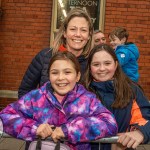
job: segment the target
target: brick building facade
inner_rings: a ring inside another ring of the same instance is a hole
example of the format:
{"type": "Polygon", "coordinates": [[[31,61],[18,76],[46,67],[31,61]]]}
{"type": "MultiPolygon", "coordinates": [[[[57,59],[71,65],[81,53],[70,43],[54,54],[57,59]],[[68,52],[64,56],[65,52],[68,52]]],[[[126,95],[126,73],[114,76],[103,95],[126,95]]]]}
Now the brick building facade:
{"type": "MultiPolygon", "coordinates": [[[[53,0],[5,0],[1,2],[1,6],[3,13],[0,19],[0,90],[17,90],[23,76],[29,64],[34,56],[42,49],[50,46],[50,37],[52,14],[52,6],[53,0]]],[[[140,79],[139,84],[143,87],[145,92],[150,100],[150,0],[113,0],[106,0],[105,16],[105,20],[104,31],[107,37],[108,33],[117,26],[123,26],[127,28],[129,32],[130,36],[128,41],[134,42],[139,48],[140,54],[139,65],[140,79]]],[[[4,106],[13,100],[8,99],[0,98],[0,106],[4,106]]]]}

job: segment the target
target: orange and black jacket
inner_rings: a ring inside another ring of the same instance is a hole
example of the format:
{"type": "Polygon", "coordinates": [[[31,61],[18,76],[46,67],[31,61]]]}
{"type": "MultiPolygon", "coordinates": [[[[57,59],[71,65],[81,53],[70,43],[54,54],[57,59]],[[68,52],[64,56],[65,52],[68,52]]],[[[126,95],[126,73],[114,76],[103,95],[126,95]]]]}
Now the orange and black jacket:
{"type": "Polygon", "coordinates": [[[144,137],[144,142],[142,143],[147,143],[150,139],[150,103],[139,86],[133,85],[133,89],[135,97],[131,99],[130,103],[124,108],[121,109],[117,108],[112,108],[111,106],[115,99],[115,94],[114,90],[113,81],[99,82],[95,82],[93,81],[90,85],[90,86],[97,94],[100,98],[102,102],[114,115],[118,124],[118,131],[119,133],[128,131],[129,130],[133,128],[133,127],[138,129],[143,133],[144,137]]]}

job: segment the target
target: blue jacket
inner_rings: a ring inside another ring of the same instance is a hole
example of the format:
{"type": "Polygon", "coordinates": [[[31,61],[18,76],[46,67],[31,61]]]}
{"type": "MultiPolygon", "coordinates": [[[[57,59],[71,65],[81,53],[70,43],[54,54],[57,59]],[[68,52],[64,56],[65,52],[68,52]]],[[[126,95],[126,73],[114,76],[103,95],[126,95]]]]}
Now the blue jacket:
{"type": "MultiPolygon", "coordinates": [[[[138,86],[132,85],[133,91],[134,89],[135,98],[131,99],[130,103],[124,108],[121,109],[117,108],[118,109],[110,107],[113,103],[115,99],[115,95],[114,90],[113,81],[108,81],[104,82],[92,82],[90,85],[90,86],[97,94],[101,99],[102,103],[113,113],[116,119],[118,126],[118,133],[125,132],[132,126],[135,126],[143,133],[144,137],[144,143],[147,143],[150,139],[150,104],[148,100],[144,95],[142,91],[138,86]],[[135,111],[135,112],[139,112],[139,114],[131,113],[131,110],[137,109],[135,111]],[[141,112],[142,118],[139,117],[141,116],[136,116],[140,114],[141,112]]],[[[110,144],[102,144],[103,149],[101,150],[109,150],[110,147],[106,147],[110,144]]],[[[96,149],[97,148],[93,149],[96,150],[96,149]]]]}
{"type": "Polygon", "coordinates": [[[124,45],[121,45],[117,46],[116,50],[115,51],[116,55],[121,66],[125,74],[132,80],[136,82],[138,82],[139,77],[138,68],[138,62],[137,62],[139,57],[139,53],[138,49],[136,45],[132,43],[128,43],[124,45]]]}
{"type": "Polygon", "coordinates": [[[117,125],[113,115],[110,111],[106,109],[96,97],[96,95],[86,90],[83,85],[77,84],[75,88],[66,95],[60,104],[53,94],[51,86],[49,81],[45,85],[38,89],[32,91],[28,93],[19,100],[9,105],[4,109],[0,113],[0,117],[3,123],[4,128],[4,132],[5,132],[17,138],[20,138],[26,140],[33,140],[36,135],[36,130],[39,125],[43,123],[48,123],[48,124],[61,127],[66,137],[69,141],[69,146],[73,147],[74,150],[78,149],[79,150],[90,149],[89,143],[85,143],[84,142],[115,135],[117,132],[117,125]],[[83,143],[77,143],[82,141],[83,143]]]}

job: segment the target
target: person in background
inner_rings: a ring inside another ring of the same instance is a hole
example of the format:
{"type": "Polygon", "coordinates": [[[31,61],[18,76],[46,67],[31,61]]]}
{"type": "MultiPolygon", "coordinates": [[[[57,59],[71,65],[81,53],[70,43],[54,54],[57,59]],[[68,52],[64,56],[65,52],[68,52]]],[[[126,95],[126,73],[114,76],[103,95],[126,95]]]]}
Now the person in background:
{"type": "Polygon", "coordinates": [[[69,51],[73,53],[77,58],[80,64],[81,68],[81,72],[82,76],[85,71],[86,61],[87,63],[87,57],[89,53],[93,46],[93,25],[90,17],[87,12],[80,8],[73,8],[67,15],[60,27],[57,35],[54,41],[52,48],[47,48],[40,51],[33,59],[31,63],[27,69],[22,80],[18,90],[18,97],[20,98],[27,93],[32,90],[42,86],[43,84],[49,80],[48,73],[48,68],[50,60],[53,54],[54,54],[58,51],[69,51]]]}
{"type": "Polygon", "coordinates": [[[62,138],[66,138],[69,142],[67,143],[69,147],[73,150],[79,150],[83,149],[90,150],[90,145],[87,141],[95,140],[97,139],[114,135],[117,133],[117,125],[114,117],[111,112],[106,109],[96,97],[94,93],[87,91],[83,85],[77,83],[80,79],[81,75],[79,62],[74,55],[70,52],[58,52],[54,54],[50,61],[49,68],[49,81],[45,83],[42,87],[31,91],[25,95],[19,100],[15,102],[10,104],[0,112],[0,118],[3,124],[4,130],[7,133],[15,137],[20,139],[32,141],[37,135],[45,138],[51,136],[55,143],[62,138]],[[52,128],[53,126],[57,127],[53,131],[52,128]]]}
{"type": "Polygon", "coordinates": [[[116,27],[113,31],[109,33],[109,35],[110,43],[113,48],[114,49],[120,64],[124,72],[129,78],[135,82],[138,82],[139,79],[138,64],[139,53],[138,48],[134,43],[128,42],[127,43],[129,35],[128,30],[123,27],[116,27]]]}
{"type": "Polygon", "coordinates": [[[94,44],[95,46],[103,43],[106,43],[106,39],[104,33],[100,30],[95,30],[93,35],[94,39],[94,44]]]}
{"type": "MultiPolygon", "coordinates": [[[[97,94],[103,105],[113,113],[117,122],[118,126],[118,135],[119,137],[117,145],[112,145],[112,150],[118,150],[126,148],[136,148],[139,144],[143,143],[147,143],[150,139],[150,104],[143,91],[139,85],[127,77],[124,73],[121,68],[118,60],[113,49],[109,45],[105,44],[102,44],[97,46],[92,49],[89,55],[85,77],[85,87],[93,92],[97,94]]],[[[101,144],[101,150],[111,150],[111,145],[109,144],[101,144]]],[[[97,150],[99,145],[95,145],[91,145],[94,147],[93,150],[97,150]]]]}

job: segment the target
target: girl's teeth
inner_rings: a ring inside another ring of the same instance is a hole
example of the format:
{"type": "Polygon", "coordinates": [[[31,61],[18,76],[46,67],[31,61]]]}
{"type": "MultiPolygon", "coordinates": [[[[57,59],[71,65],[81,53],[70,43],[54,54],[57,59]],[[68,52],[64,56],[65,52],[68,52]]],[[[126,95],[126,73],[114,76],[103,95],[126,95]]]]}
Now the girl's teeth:
{"type": "Polygon", "coordinates": [[[63,87],[61,86],[66,86],[66,84],[58,84],[58,86],[63,87]]]}

